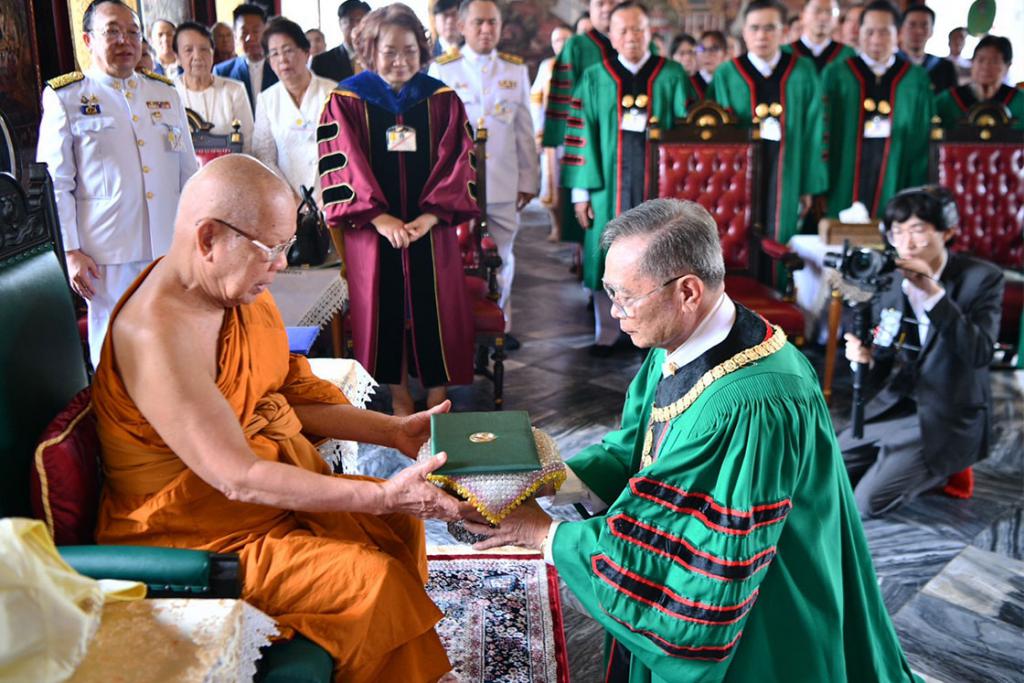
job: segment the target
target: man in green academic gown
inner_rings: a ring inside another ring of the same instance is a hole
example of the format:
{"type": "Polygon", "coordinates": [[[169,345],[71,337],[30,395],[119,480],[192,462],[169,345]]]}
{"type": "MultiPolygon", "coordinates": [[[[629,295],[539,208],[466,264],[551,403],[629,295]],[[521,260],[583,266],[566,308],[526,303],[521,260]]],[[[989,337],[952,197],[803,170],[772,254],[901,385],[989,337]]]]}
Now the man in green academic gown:
{"type": "Polygon", "coordinates": [[[610,38],[617,54],[585,70],[574,92],[574,104],[567,121],[562,176],[563,187],[572,188],[572,200],[577,221],[585,229],[583,262],[584,284],[594,291],[595,323],[595,344],[591,351],[595,355],[608,355],[619,334],[618,327],[610,316],[610,305],[601,288],[604,254],[600,241],[601,230],[612,217],[641,203],[649,194],[647,166],[647,129],[652,117],[657,117],[660,128],[669,129],[686,115],[686,104],[692,97],[688,76],[678,63],[651,54],[649,23],[645,8],[631,1],[618,5],[611,13],[610,38]]]}
{"type": "Polygon", "coordinates": [[[724,293],[724,265],[715,220],[697,203],[657,198],[623,214],[606,227],[604,238],[609,248],[604,283],[614,302],[616,318],[638,346],[652,349],[628,391],[620,428],[568,460],[568,477],[554,501],[584,500],[597,515],[583,521],[556,523],[531,499],[494,528],[466,521],[468,530],[491,537],[477,548],[511,544],[541,549],[583,606],[609,634],[607,680],[616,683],[734,682],[739,683],[894,683],[914,680],[882,601],[857,510],[815,371],[778,329],[724,293]]]}
{"type": "MultiPolygon", "coordinates": [[[[542,137],[542,146],[555,148],[563,145],[567,121],[570,114],[574,90],[587,68],[604,60],[615,60],[615,51],[607,35],[609,29],[610,13],[621,0],[589,0],[589,16],[593,28],[583,34],[571,36],[566,42],[556,60],[553,71],[542,137]]],[[[582,229],[576,221],[568,191],[562,190],[559,197],[559,204],[562,220],[561,237],[563,241],[581,243],[584,238],[582,229]]]]}
{"type": "Polygon", "coordinates": [[[856,201],[862,203],[872,217],[877,217],[889,198],[901,189],[926,183],[928,168],[928,143],[933,107],[930,81],[926,71],[895,54],[900,14],[888,0],[875,0],[864,8],[860,18],[860,54],[828,65],[822,74],[826,113],[827,161],[829,172],[827,215],[834,217],[856,201]]]}
{"type": "Polygon", "coordinates": [[[789,51],[801,56],[807,57],[813,61],[819,73],[830,63],[843,60],[856,55],[856,51],[851,47],[832,39],[839,15],[839,5],[837,0],[806,0],[801,16],[802,33],[799,39],[781,48],[785,51],[789,51]]]}
{"type": "Polygon", "coordinates": [[[752,0],[743,11],[743,36],[748,53],[720,66],[708,91],[708,98],[732,110],[742,122],[758,127],[762,144],[764,234],[785,244],[799,229],[800,216],[810,208],[812,195],[823,193],[826,189],[827,173],[823,156],[823,119],[820,85],[815,67],[810,59],[780,49],[785,27],[785,7],[777,0],[752,0]]]}
{"type": "Polygon", "coordinates": [[[966,116],[971,107],[980,102],[995,102],[1006,108],[1012,118],[1011,127],[1024,130],[1024,91],[1005,84],[1007,72],[1013,58],[1012,45],[1006,37],[988,35],[980,40],[975,50],[971,65],[971,82],[965,85],[949,89],[937,95],[935,101],[936,114],[939,118],[943,128],[955,127],[966,116]]]}

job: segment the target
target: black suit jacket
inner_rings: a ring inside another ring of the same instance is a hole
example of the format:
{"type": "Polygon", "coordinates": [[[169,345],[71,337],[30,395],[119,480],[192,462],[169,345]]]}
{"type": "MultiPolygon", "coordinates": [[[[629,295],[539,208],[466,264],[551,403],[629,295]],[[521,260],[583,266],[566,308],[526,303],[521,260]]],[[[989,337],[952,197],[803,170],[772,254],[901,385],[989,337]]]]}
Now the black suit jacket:
{"type": "Polygon", "coordinates": [[[311,70],[317,75],[327,79],[339,82],[354,75],[353,66],[346,50],[342,44],[313,57],[311,64],[311,70]]]}
{"type": "MultiPolygon", "coordinates": [[[[999,328],[1004,284],[1002,271],[993,264],[963,255],[950,254],[940,280],[946,293],[928,314],[930,324],[927,339],[921,340],[921,350],[873,348],[874,365],[869,375],[869,385],[882,388],[865,408],[865,419],[877,418],[908,396],[916,401],[922,436],[924,458],[933,475],[944,476],[960,471],[987,456],[992,408],[989,369],[999,328]]],[[[915,315],[902,291],[902,277],[897,276],[891,287],[881,293],[875,303],[875,320],[882,308],[894,308],[903,312],[902,332],[912,341],[918,337],[915,315]]]]}

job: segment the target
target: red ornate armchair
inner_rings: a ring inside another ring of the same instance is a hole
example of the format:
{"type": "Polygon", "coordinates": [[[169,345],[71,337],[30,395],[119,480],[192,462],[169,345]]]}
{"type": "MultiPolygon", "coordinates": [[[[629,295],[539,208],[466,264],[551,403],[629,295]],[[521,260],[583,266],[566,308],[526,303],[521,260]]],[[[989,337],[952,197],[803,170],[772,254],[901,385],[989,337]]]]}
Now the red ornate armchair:
{"type": "Polygon", "coordinates": [[[781,327],[795,344],[802,345],[804,338],[805,322],[803,313],[793,302],[792,278],[788,276],[784,296],[771,287],[773,264],[779,261],[789,272],[802,266],[801,260],[783,245],[762,235],[761,156],[756,131],[737,125],[735,117],[715,103],[703,102],[690,112],[684,124],[668,131],[661,131],[653,119],[649,130],[650,196],[691,200],[703,205],[714,217],[718,225],[727,272],[725,287],[731,297],[781,327]]]}
{"type": "Polygon", "coordinates": [[[999,342],[1011,348],[1019,346],[1021,312],[1024,307],[1024,131],[1011,129],[1006,109],[997,103],[979,103],[969,111],[963,125],[948,129],[933,128],[930,149],[930,174],[932,181],[950,189],[956,197],[961,219],[961,231],[952,248],[993,262],[1007,271],[999,342]]]}
{"type": "Polygon", "coordinates": [[[194,148],[199,165],[202,166],[218,157],[233,153],[241,153],[243,148],[243,139],[240,131],[241,123],[236,119],[232,124],[233,132],[225,135],[217,135],[210,132],[213,124],[204,120],[201,116],[191,109],[185,109],[188,120],[194,148]]]}
{"type": "Polygon", "coordinates": [[[475,333],[475,372],[491,380],[494,386],[494,406],[497,411],[503,408],[505,317],[497,302],[499,298],[497,278],[496,274],[501,262],[496,246],[489,234],[486,206],[487,189],[486,182],[486,145],[488,134],[482,118],[477,125],[473,161],[477,177],[476,186],[476,198],[481,217],[457,227],[465,274],[466,293],[469,298],[475,333]]]}

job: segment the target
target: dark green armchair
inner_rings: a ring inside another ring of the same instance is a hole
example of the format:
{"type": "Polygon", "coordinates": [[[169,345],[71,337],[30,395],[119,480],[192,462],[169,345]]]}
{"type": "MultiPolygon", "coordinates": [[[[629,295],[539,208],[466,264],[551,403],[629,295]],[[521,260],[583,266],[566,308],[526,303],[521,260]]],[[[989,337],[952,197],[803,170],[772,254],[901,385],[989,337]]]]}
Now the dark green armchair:
{"type": "MultiPolygon", "coordinates": [[[[67,277],[51,182],[45,164],[31,164],[25,190],[10,174],[0,173],[0,516],[33,516],[29,493],[30,474],[39,437],[53,419],[88,385],[87,363],[67,277]]],[[[96,578],[120,578],[146,582],[151,597],[239,597],[241,589],[238,555],[169,548],[83,545],[58,547],[65,560],[80,573],[96,578]]],[[[327,652],[307,639],[298,637],[290,641],[275,644],[265,649],[256,680],[278,683],[331,681],[333,664],[327,652]]]]}

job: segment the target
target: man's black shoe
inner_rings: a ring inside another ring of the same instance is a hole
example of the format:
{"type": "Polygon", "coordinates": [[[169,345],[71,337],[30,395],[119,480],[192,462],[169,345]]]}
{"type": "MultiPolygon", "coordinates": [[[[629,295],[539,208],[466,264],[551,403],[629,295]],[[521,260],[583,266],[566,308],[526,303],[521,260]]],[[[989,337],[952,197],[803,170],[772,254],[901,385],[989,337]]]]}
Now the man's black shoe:
{"type": "Polygon", "coordinates": [[[613,346],[609,345],[604,345],[594,344],[588,348],[588,354],[593,357],[602,358],[608,358],[612,356],[615,350],[613,346]]]}
{"type": "Polygon", "coordinates": [[[514,351],[518,350],[521,346],[520,341],[516,337],[509,333],[504,334],[504,347],[506,351],[514,351]]]}

